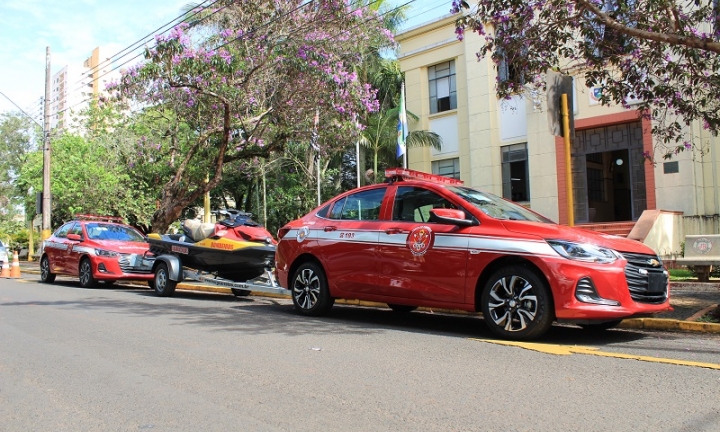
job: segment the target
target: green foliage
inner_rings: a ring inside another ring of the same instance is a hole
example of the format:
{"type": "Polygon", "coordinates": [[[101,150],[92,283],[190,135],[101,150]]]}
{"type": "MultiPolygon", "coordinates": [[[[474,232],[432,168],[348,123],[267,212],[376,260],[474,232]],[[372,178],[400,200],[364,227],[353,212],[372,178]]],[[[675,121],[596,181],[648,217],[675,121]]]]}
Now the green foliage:
{"type": "MultiPolygon", "coordinates": [[[[142,189],[132,182],[128,171],[119,164],[118,154],[108,147],[108,141],[97,137],[93,142],[77,135],[65,134],[52,141],[51,168],[52,226],[55,227],[79,213],[88,213],[120,216],[142,222],[143,214],[147,222],[150,204],[146,198],[142,189]]],[[[42,190],[42,173],[43,161],[41,152],[36,152],[30,155],[20,174],[19,184],[38,191],[42,190]]],[[[34,214],[36,197],[28,195],[25,202],[25,207],[30,214],[34,214]]]]}
{"type": "MultiPolygon", "coordinates": [[[[453,11],[458,12],[457,33],[462,40],[465,30],[478,34],[478,59],[490,59],[498,71],[497,96],[506,98],[526,90],[544,90],[546,70],[553,70],[571,73],[587,87],[602,87],[600,101],[604,104],[614,104],[637,110],[638,115],[652,120],[655,150],[666,160],[683,151],[697,149],[701,154],[707,150],[707,136],[720,133],[720,44],[718,40],[718,4],[714,1],[654,0],[550,0],[538,1],[516,0],[453,0],[453,11]],[[694,123],[705,129],[706,133],[689,132],[687,127],[694,123]]],[[[654,154],[646,153],[647,159],[654,159],[654,154]]]]}

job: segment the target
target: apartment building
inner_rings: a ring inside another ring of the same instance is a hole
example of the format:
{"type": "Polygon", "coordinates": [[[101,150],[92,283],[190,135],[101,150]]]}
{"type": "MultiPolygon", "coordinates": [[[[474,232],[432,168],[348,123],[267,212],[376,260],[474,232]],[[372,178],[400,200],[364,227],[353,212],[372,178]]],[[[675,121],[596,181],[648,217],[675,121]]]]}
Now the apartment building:
{"type": "MultiPolygon", "coordinates": [[[[460,42],[455,35],[455,16],[448,15],[407,30],[395,37],[400,44],[399,61],[405,76],[407,110],[420,117],[418,121],[409,125],[411,130],[432,130],[443,137],[442,151],[426,148],[410,148],[408,154],[408,168],[459,178],[469,185],[519,202],[563,224],[568,224],[569,217],[564,140],[552,134],[548,120],[545,94],[521,94],[509,100],[498,100],[494,89],[498,71],[488,59],[478,60],[476,54],[483,42],[478,35],[469,33],[460,42]]],[[[710,151],[703,155],[683,151],[671,160],[660,160],[653,165],[642,154],[654,151],[650,120],[639,118],[636,111],[618,106],[602,106],[597,99],[599,88],[587,88],[581,80],[574,80],[572,95],[576,134],[571,143],[573,215],[575,224],[599,224],[627,227],[626,236],[643,217],[643,237],[666,236],[659,247],[666,255],[678,251],[684,234],[718,233],[720,209],[720,151],[716,151],[718,140],[698,126],[688,127],[688,133],[703,142],[710,151]],[[649,232],[654,224],[656,233],[649,232]]]]}
{"type": "Polygon", "coordinates": [[[113,80],[119,80],[120,72],[113,69],[112,63],[100,47],[95,47],[89,57],[85,59],[82,65],[67,65],[51,77],[51,129],[56,130],[72,130],[81,133],[75,120],[80,113],[87,108],[90,100],[94,97],[104,94],[106,85],[113,80]]]}

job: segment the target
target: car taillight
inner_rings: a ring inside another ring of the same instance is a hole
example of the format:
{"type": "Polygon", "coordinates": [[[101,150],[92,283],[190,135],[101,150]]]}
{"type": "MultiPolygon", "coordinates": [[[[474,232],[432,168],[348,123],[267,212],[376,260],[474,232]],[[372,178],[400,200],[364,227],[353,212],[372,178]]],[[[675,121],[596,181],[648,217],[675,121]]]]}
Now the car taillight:
{"type": "Polygon", "coordinates": [[[286,234],[290,231],[290,228],[285,227],[278,229],[278,235],[277,233],[278,240],[282,240],[286,234]]]}

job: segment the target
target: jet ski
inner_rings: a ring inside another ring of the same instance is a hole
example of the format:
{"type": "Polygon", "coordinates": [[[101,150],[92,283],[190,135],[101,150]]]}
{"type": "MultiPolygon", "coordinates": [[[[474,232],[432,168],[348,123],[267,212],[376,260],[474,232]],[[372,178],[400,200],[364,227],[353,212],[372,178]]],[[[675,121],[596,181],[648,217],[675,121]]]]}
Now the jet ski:
{"type": "Polygon", "coordinates": [[[225,217],[217,223],[203,223],[196,219],[188,219],[182,222],[182,234],[149,234],[148,239],[151,252],[156,255],[170,254],[178,257],[184,267],[215,274],[221,278],[242,282],[256,278],[274,265],[275,251],[277,242],[269,232],[251,218],[252,214],[232,209],[227,209],[214,212],[225,217]]]}

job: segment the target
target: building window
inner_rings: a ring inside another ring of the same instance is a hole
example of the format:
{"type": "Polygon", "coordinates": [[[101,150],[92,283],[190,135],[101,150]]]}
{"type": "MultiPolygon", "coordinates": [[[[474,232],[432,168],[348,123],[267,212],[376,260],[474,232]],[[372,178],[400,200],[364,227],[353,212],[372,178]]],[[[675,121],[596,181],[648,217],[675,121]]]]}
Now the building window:
{"type": "Polygon", "coordinates": [[[452,159],[448,159],[436,161],[432,161],[432,173],[439,175],[456,179],[460,179],[459,158],[454,158],[452,159]]]}
{"type": "Polygon", "coordinates": [[[455,109],[457,108],[457,98],[454,60],[435,65],[428,68],[429,87],[430,99],[430,110],[431,114],[455,109]]]}
{"type": "MultiPolygon", "coordinates": [[[[527,57],[527,49],[524,45],[517,50],[507,51],[497,48],[493,55],[493,60],[497,62],[497,66],[498,80],[502,82],[507,81],[520,84],[524,84],[524,78],[519,62],[525,61],[527,57]]],[[[523,30],[518,28],[517,25],[510,21],[500,25],[496,31],[496,37],[502,38],[506,34],[511,34],[515,38],[523,36],[523,30]]],[[[518,86],[517,91],[521,90],[518,86]]]]}
{"type": "Polygon", "coordinates": [[[664,174],[670,174],[679,173],[679,163],[676,161],[672,162],[667,162],[663,163],[663,170],[664,174]]]}
{"type": "Polygon", "coordinates": [[[503,197],[513,201],[524,202],[530,200],[527,149],[527,145],[525,143],[501,147],[502,161],[501,165],[502,171],[503,197]]]}

